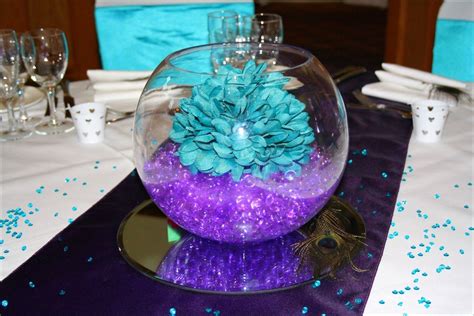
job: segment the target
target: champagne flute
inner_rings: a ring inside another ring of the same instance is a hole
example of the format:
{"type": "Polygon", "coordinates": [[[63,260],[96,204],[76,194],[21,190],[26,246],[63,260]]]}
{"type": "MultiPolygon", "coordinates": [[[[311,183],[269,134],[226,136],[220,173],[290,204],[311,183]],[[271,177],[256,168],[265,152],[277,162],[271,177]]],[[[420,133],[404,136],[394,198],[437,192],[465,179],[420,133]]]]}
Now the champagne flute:
{"type": "Polygon", "coordinates": [[[62,30],[51,28],[43,28],[24,33],[21,38],[21,53],[26,68],[32,80],[37,83],[42,87],[46,89],[49,109],[50,111],[49,121],[40,125],[36,126],[35,131],[39,134],[43,135],[60,134],[68,132],[75,128],[71,120],[60,120],[57,116],[55,102],[55,91],[56,87],[63,78],[67,68],[68,60],[68,46],[66,36],[62,30]]]}
{"type": "Polygon", "coordinates": [[[18,43],[15,31],[11,30],[0,30],[0,99],[6,104],[8,116],[8,129],[0,131],[0,141],[9,141],[21,139],[30,136],[32,132],[24,129],[18,125],[14,115],[13,104],[13,100],[16,93],[20,59],[18,43]]]}

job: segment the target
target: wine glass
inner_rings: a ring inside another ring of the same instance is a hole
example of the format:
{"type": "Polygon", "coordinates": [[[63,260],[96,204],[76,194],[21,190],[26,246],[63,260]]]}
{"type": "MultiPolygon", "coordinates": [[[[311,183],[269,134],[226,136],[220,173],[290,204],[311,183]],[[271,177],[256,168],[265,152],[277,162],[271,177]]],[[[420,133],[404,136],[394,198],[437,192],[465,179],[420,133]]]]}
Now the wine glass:
{"type": "Polygon", "coordinates": [[[238,15],[235,11],[231,10],[220,10],[218,11],[210,12],[208,15],[208,25],[209,39],[209,43],[213,43],[228,42],[229,40],[229,36],[225,34],[224,29],[224,23],[230,25],[237,25],[238,21],[238,15]]]}
{"type": "Polygon", "coordinates": [[[50,110],[49,122],[38,125],[35,129],[38,134],[44,135],[59,134],[71,131],[75,128],[71,120],[61,120],[57,117],[55,103],[55,90],[56,86],[63,78],[67,68],[68,60],[68,46],[66,36],[62,30],[51,28],[43,28],[24,33],[21,38],[21,54],[27,70],[32,80],[47,90],[48,105],[50,110]]]}
{"type": "Polygon", "coordinates": [[[19,68],[19,75],[17,81],[17,90],[19,117],[19,124],[28,129],[32,129],[42,121],[42,118],[38,117],[33,117],[29,116],[27,110],[25,106],[25,91],[24,86],[29,77],[29,75],[23,62],[20,57],[19,68]]]}
{"type": "Polygon", "coordinates": [[[260,13],[252,16],[251,21],[251,29],[250,33],[251,42],[268,43],[272,43],[274,44],[283,42],[283,24],[281,16],[277,14],[265,13],[260,13]]]}
{"type": "Polygon", "coordinates": [[[6,104],[8,116],[8,129],[0,131],[0,141],[9,141],[21,139],[30,136],[32,132],[24,129],[18,125],[14,115],[13,102],[16,92],[20,58],[19,55],[19,50],[17,37],[15,31],[11,30],[0,30],[0,100],[6,104]]]}

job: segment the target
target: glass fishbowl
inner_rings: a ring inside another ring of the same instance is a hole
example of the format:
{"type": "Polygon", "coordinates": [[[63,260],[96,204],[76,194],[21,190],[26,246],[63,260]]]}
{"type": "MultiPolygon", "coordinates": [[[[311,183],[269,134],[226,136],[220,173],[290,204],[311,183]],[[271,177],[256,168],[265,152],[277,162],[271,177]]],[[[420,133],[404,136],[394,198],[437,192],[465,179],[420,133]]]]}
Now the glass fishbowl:
{"type": "Polygon", "coordinates": [[[205,238],[231,243],[257,242],[276,238],[296,230],[313,218],[327,202],[338,186],[345,167],[348,150],[348,127],[344,103],[328,72],[315,56],[301,48],[280,44],[242,43],[220,43],[189,48],[171,54],[155,69],[143,91],[136,112],[134,130],[134,158],[138,173],[151,198],[172,221],[187,231],[205,238]]]}

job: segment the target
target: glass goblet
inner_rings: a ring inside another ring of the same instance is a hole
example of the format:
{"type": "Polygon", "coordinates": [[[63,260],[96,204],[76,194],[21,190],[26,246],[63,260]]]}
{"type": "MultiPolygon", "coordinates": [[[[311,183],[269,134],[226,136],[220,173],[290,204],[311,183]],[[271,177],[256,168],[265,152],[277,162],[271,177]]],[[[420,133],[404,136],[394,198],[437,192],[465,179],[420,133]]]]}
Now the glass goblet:
{"type": "Polygon", "coordinates": [[[252,16],[251,23],[251,42],[267,43],[271,43],[275,44],[283,42],[283,24],[281,16],[277,14],[264,13],[260,13],[252,16]]]}
{"type": "Polygon", "coordinates": [[[228,35],[224,34],[224,22],[229,25],[237,25],[238,21],[238,15],[235,11],[229,10],[221,10],[219,11],[215,11],[208,14],[208,25],[209,39],[209,43],[218,43],[231,41],[228,35]]]}
{"type": "Polygon", "coordinates": [[[75,128],[71,120],[60,120],[57,116],[55,104],[55,88],[64,77],[68,63],[68,46],[66,36],[62,30],[51,28],[43,28],[24,33],[21,38],[21,53],[26,68],[32,80],[37,83],[42,87],[46,89],[49,109],[50,111],[49,121],[45,123],[38,125],[35,129],[38,134],[44,135],[59,134],[71,131],[75,128]]]}
{"type": "Polygon", "coordinates": [[[42,118],[38,117],[32,117],[29,115],[25,105],[25,91],[24,86],[29,77],[29,75],[23,62],[20,57],[19,68],[19,74],[17,82],[17,98],[19,115],[18,122],[20,125],[27,129],[32,129],[42,121],[42,118]]]}
{"type": "Polygon", "coordinates": [[[0,30],[0,100],[6,105],[8,116],[8,125],[7,129],[0,132],[0,141],[9,141],[21,139],[30,136],[32,132],[22,128],[18,125],[14,115],[13,105],[13,101],[16,92],[20,58],[19,55],[19,51],[18,42],[15,31],[11,30],[0,30]]]}

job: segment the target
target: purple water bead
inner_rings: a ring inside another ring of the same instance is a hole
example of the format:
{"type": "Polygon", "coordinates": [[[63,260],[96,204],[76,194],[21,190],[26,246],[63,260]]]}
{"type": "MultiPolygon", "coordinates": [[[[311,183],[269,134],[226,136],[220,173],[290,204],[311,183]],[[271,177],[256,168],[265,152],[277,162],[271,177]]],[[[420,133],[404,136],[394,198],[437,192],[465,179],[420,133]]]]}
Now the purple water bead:
{"type": "Polygon", "coordinates": [[[335,190],[340,180],[340,172],[331,164],[331,160],[315,150],[310,157],[310,162],[302,167],[301,177],[291,173],[286,174],[278,173],[265,181],[254,177],[249,174],[244,175],[239,182],[234,182],[229,174],[218,176],[200,173],[194,175],[181,163],[176,155],[177,145],[171,142],[165,142],[145,165],[141,176],[148,193],[165,214],[181,227],[199,236],[215,240],[236,243],[240,242],[269,240],[286,234],[297,229],[311,219],[323,207],[335,190]]]}
{"type": "Polygon", "coordinates": [[[312,279],[312,270],[308,265],[300,266],[300,258],[294,253],[292,245],[297,242],[303,240],[304,236],[298,232],[294,232],[276,239],[259,243],[245,244],[232,244],[213,241],[190,234],[187,235],[171,248],[157,269],[156,276],[161,279],[184,286],[196,289],[214,291],[234,292],[267,290],[271,289],[288,287],[312,279]]]}

